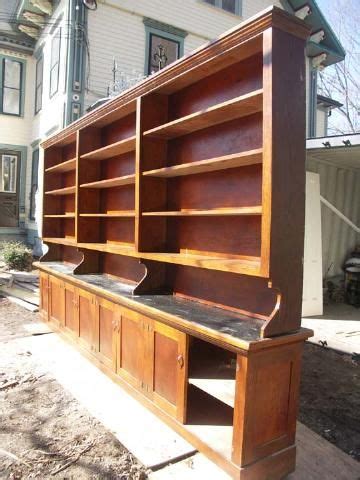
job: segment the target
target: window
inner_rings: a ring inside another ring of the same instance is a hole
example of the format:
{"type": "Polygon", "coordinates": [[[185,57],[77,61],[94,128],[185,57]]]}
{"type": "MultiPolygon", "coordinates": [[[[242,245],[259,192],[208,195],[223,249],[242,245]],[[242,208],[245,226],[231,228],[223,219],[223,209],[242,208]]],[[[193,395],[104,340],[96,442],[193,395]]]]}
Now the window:
{"type": "Polygon", "coordinates": [[[17,175],[17,156],[6,154],[1,155],[0,173],[1,177],[0,178],[0,191],[10,193],[16,193],[17,175]]]}
{"type": "Polygon", "coordinates": [[[1,100],[1,113],[20,116],[21,114],[22,90],[22,84],[23,66],[22,62],[8,58],[2,58],[2,77],[1,100]]]}
{"type": "Polygon", "coordinates": [[[150,32],[149,50],[148,55],[149,55],[148,62],[148,75],[156,72],[178,59],[180,55],[180,42],[175,40],[171,39],[150,32]]]}
{"type": "Polygon", "coordinates": [[[35,220],[36,199],[36,195],[38,188],[38,179],[39,157],[39,149],[33,150],[32,161],[31,185],[30,198],[30,209],[29,216],[30,220],[35,220]]]}
{"type": "Polygon", "coordinates": [[[222,9],[226,11],[237,15],[241,15],[241,0],[204,0],[204,2],[214,6],[222,9]]]}
{"type": "Polygon", "coordinates": [[[58,89],[59,80],[60,58],[61,33],[61,29],[58,29],[54,35],[51,46],[51,51],[50,74],[50,98],[57,93],[58,89]]]}
{"type": "Polygon", "coordinates": [[[145,67],[145,74],[149,75],[158,71],[175,61],[183,55],[184,51],[184,39],[187,35],[187,32],[183,30],[147,17],[146,16],[143,20],[146,32],[146,44],[145,67]]]}
{"type": "Polygon", "coordinates": [[[42,106],[43,81],[43,56],[39,57],[37,61],[36,66],[36,73],[35,94],[35,114],[39,112],[41,110],[42,106]]]}

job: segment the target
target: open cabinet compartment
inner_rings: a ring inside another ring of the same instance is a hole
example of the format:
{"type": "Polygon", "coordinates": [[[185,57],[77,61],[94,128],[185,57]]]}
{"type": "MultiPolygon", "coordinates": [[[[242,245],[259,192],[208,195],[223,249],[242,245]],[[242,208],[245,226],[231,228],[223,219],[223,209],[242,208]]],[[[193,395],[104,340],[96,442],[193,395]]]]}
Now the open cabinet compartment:
{"type": "Polygon", "coordinates": [[[140,187],[142,191],[139,204],[140,220],[138,245],[141,252],[153,252],[152,259],[173,263],[223,269],[227,271],[251,271],[260,274],[262,215],[262,142],[263,68],[261,51],[257,53],[169,95],[150,94],[140,99],[141,132],[140,187]],[[155,197],[150,194],[155,189],[158,193],[155,197]]]}
{"type": "Polygon", "coordinates": [[[126,91],[45,141],[43,240],[51,249],[39,262],[42,278],[42,315],[74,341],[98,365],[198,448],[236,479],[262,480],[268,473],[275,480],[285,477],[295,466],[295,433],[301,349],[310,332],[300,328],[304,209],[305,133],[304,46],[309,29],[299,20],[273,7],[126,91]],[[56,311],[62,297],[64,308],[56,311]]]}
{"type": "Polygon", "coordinates": [[[76,142],[72,141],[66,145],[53,147],[45,151],[44,160],[44,179],[43,224],[43,238],[54,238],[65,239],[76,242],[75,224],[76,208],[76,142]]]}

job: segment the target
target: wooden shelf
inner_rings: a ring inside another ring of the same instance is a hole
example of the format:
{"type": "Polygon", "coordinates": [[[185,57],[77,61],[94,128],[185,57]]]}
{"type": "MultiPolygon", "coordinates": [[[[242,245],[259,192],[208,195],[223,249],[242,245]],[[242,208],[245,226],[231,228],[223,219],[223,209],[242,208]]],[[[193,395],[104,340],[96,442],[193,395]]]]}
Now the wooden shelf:
{"type": "Polygon", "coordinates": [[[255,276],[261,276],[260,265],[260,258],[256,257],[249,257],[243,259],[239,257],[227,258],[219,256],[202,255],[198,254],[173,253],[153,252],[139,252],[138,255],[141,258],[187,266],[191,266],[200,268],[244,274],[247,274],[255,276]]]}
{"type": "Polygon", "coordinates": [[[207,210],[202,210],[192,209],[177,211],[146,212],[142,213],[143,216],[223,216],[246,215],[262,215],[262,206],[252,206],[250,207],[224,208],[220,208],[207,210]]]}
{"type": "Polygon", "coordinates": [[[262,111],[263,99],[263,91],[261,89],[256,91],[216,105],[202,111],[191,114],[144,132],[145,136],[169,139],[175,138],[199,130],[235,119],[250,115],[262,111]]]}
{"type": "Polygon", "coordinates": [[[234,408],[235,398],[235,379],[210,378],[193,378],[189,377],[189,384],[193,385],[229,406],[234,408]]]}
{"type": "Polygon", "coordinates": [[[45,243],[52,243],[64,245],[69,246],[74,246],[78,245],[76,243],[75,237],[71,238],[59,237],[46,237],[41,240],[45,243]]]}
{"type": "Polygon", "coordinates": [[[165,178],[189,175],[222,170],[244,166],[262,163],[262,155],[263,151],[261,148],[254,150],[217,157],[183,164],[151,170],[143,172],[143,176],[163,177],[165,178]]]}
{"type": "Polygon", "coordinates": [[[131,174],[133,175],[127,175],[119,177],[108,179],[98,181],[82,184],[79,186],[82,188],[110,188],[119,186],[135,184],[135,174],[131,174]]]}
{"type": "Polygon", "coordinates": [[[117,244],[119,245],[107,243],[94,243],[77,243],[78,248],[80,248],[108,253],[117,254],[134,257],[139,257],[139,254],[135,251],[135,247],[133,247],[117,244]]]}
{"type": "Polygon", "coordinates": [[[74,194],[76,191],[76,187],[74,186],[70,186],[72,187],[66,187],[45,192],[46,195],[67,195],[74,194]]]}
{"type": "Polygon", "coordinates": [[[67,214],[58,214],[44,215],[44,218],[57,218],[74,219],[75,217],[75,213],[71,213],[67,214]]]}
{"type": "Polygon", "coordinates": [[[75,170],[76,166],[76,158],[72,158],[74,159],[71,159],[53,166],[45,169],[45,172],[51,173],[64,172],[75,170]]]}
{"type": "Polygon", "coordinates": [[[95,150],[85,154],[81,156],[82,159],[95,160],[103,160],[135,150],[136,136],[133,136],[128,138],[95,150]]]}
{"type": "Polygon", "coordinates": [[[123,211],[119,211],[111,213],[88,213],[80,214],[80,217],[95,218],[116,218],[131,217],[135,217],[135,211],[125,210],[123,211]]]}

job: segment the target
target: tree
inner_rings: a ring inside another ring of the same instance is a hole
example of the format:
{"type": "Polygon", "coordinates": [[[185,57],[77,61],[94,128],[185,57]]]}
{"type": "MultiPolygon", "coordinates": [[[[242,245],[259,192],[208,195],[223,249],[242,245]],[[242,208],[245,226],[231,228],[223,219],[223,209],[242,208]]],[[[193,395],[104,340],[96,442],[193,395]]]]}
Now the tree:
{"type": "Polygon", "coordinates": [[[331,8],[325,12],[346,52],[346,57],[344,61],[331,66],[320,73],[319,89],[322,94],[343,103],[342,107],[335,110],[329,123],[329,133],[334,134],[356,133],[360,132],[360,32],[359,28],[360,22],[360,2],[357,0],[334,0],[331,4],[331,8]]]}

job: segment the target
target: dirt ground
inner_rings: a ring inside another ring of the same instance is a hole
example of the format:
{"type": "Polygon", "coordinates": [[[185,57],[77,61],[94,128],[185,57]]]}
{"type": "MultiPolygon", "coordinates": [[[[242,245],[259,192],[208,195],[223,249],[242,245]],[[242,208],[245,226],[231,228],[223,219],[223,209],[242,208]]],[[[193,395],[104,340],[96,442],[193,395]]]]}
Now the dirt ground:
{"type": "MultiPolygon", "coordinates": [[[[22,337],[31,335],[24,325],[39,321],[37,314],[31,313],[0,298],[0,479],[9,479],[90,479],[143,480],[148,477],[145,468],[95,419],[47,372],[46,366],[37,364],[21,342],[22,337]]],[[[360,461],[360,375],[359,362],[347,355],[342,355],[324,348],[306,344],[304,354],[300,408],[300,421],[355,458],[360,461]]]]}
{"type": "Polygon", "coordinates": [[[303,360],[299,420],[311,429],[360,462],[360,356],[352,356],[307,343],[305,349],[303,360]]]}

